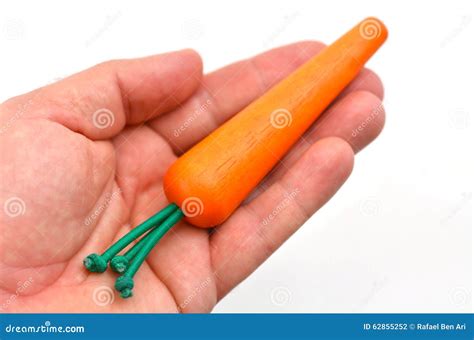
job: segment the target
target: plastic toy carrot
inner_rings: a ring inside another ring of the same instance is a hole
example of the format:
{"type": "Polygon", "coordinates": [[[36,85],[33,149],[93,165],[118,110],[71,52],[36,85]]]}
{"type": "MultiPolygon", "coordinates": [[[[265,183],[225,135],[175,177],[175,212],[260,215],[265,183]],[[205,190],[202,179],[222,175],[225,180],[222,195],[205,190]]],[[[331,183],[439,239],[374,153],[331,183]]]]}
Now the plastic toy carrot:
{"type": "Polygon", "coordinates": [[[134,229],[101,255],[91,254],[84,261],[84,265],[91,271],[103,272],[110,260],[114,270],[125,273],[115,283],[123,298],[130,296],[133,285],[132,277],[151,249],[168,230],[184,216],[186,221],[198,227],[209,228],[224,222],[345,87],[355,78],[366,62],[384,42],[388,33],[382,21],[368,17],[272,88],[266,93],[209,135],[183,155],[168,169],[164,179],[164,189],[170,205],[134,229]],[[147,231],[150,231],[137,244],[123,255],[114,257],[124,248],[147,231]]]}

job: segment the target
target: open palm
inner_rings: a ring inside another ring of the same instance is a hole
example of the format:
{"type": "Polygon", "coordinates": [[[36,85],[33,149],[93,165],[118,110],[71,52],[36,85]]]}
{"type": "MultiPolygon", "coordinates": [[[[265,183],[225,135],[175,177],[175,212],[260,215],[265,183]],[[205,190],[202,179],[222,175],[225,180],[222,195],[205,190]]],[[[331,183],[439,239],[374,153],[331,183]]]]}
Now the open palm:
{"type": "Polygon", "coordinates": [[[118,238],[167,204],[162,187],[163,174],[177,157],[324,47],[321,43],[303,42],[276,49],[203,76],[201,59],[194,51],[186,50],[134,60],[118,60],[101,64],[56,83],[9,100],[0,106],[0,217],[0,306],[2,311],[39,312],[207,312],[234,287],[251,273],[336,192],[351,172],[354,153],[370,143],[383,127],[384,114],[381,104],[383,89],[378,77],[368,69],[363,71],[239,209],[227,221],[210,232],[181,222],[169,232],[155,248],[135,277],[134,298],[123,300],[111,290],[117,275],[109,270],[102,274],[89,273],[82,266],[83,257],[92,252],[100,253],[118,238]]]}

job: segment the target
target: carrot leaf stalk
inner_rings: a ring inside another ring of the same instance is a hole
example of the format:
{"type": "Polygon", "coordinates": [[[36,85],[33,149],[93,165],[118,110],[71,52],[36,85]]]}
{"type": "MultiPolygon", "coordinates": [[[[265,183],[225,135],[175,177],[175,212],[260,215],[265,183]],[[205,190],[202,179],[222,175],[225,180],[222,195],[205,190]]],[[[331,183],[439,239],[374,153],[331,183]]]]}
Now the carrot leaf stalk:
{"type": "Polygon", "coordinates": [[[126,252],[122,255],[117,255],[111,259],[109,264],[111,269],[115,272],[120,274],[124,272],[127,268],[129,264],[139,251],[142,247],[146,240],[154,229],[146,233],[137,243],[126,252]]]}
{"type": "Polygon", "coordinates": [[[177,209],[160,225],[154,229],[143,239],[139,243],[143,242],[143,244],[138,251],[128,267],[122,276],[118,277],[115,283],[115,288],[119,291],[122,298],[127,298],[132,296],[132,290],[134,286],[133,278],[136,273],[145,260],[148,255],[155,246],[166,233],[185,216],[181,210],[177,209]]]}
{"type": "Polygon", "coordinates": [[[116,255],[144,233],[158,225],[164,221],[174,212],[179,209],[175,204],[171,204],[166,207],[139,225],[133,229],[111,246],[101,255],[93,253],[87,256],[83,261],[84,266],[91,272],[97,272],[101,273],[105,271],[107,267],[107,263],[116,255]]]}

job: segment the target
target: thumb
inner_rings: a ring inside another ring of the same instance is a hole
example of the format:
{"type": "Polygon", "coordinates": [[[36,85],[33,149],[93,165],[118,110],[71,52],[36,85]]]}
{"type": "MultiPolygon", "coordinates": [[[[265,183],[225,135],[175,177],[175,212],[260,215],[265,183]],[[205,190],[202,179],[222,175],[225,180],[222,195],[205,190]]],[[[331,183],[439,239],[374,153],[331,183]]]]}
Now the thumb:
{"type": "Polygon", "coordinates": [[[190,49],[137,59],[107,61],[55,83],[11,99],[2,104],[2,121],[10,121],[13,115],[18,115],[18,108],[24,108],[20,118],[44,118],[61,124],[94,140],[111,138],[121,131],[127,124],[137,124],[142,123],[174,108],[187,99],[199,86],[202,74],[202,63],[199,55],[190,49]]]}

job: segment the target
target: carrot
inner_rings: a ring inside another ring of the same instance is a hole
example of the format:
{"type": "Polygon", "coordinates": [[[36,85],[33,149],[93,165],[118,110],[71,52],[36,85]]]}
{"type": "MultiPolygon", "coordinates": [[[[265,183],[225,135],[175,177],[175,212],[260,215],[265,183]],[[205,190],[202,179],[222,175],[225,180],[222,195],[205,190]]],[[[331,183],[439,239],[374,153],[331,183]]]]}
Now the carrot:
{"type": "Polygon", "coordinates": [[[383,43],[387,36],[387,31],[382,22],[374,18],[367,18],[272,88],[266,93],[185,153],[168,170],[164,179],[164,190],[169,201],[178,205],[190,223],[200,227],[212,227],[225,221],[232,213],[345,87],[355,78],[365,63],[383,43]]]}
{"type": "Polygon", "coordinates": [[[83,264],[90,272],[104,272],[109,262],[111,267],[122,274],[114,283],[122,298],[131,298],[135,275],[151,251],[167,232],[185,216],[188,222],[200,227],[212,227],[225,221],[246,197],[334,99],[349,83],[386,39],[387,31],[383,24],[375,18],[368,18],[356,26],[334,43],[294,72],[179,158],[168,170],[164,179],[164,189],[170,204],[128,232],[101,254],[91,253],[84,259],[83,264]],[[139,242],[121,255],[119,253],[139,238],[139,242]]]}

